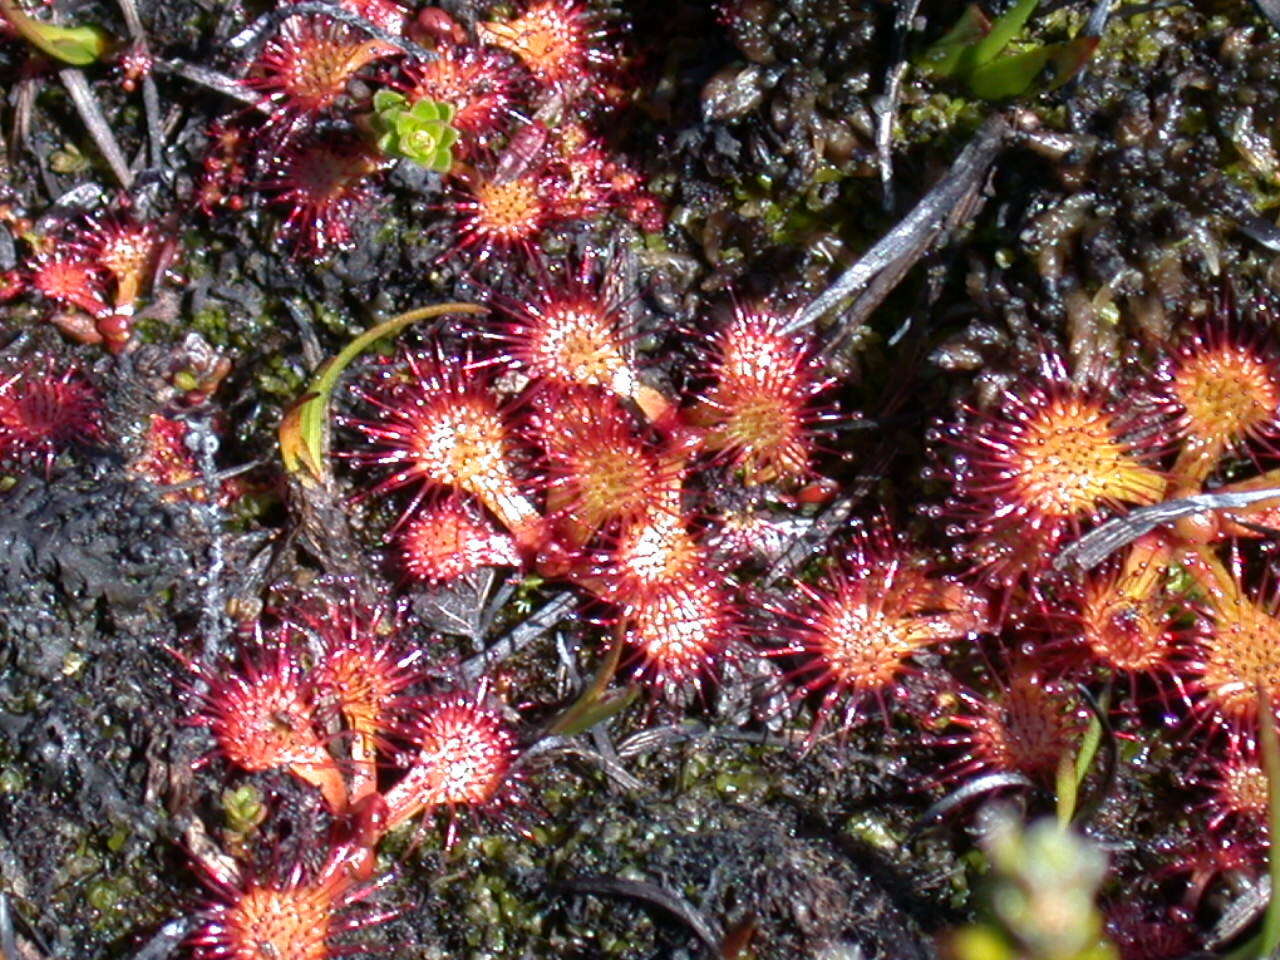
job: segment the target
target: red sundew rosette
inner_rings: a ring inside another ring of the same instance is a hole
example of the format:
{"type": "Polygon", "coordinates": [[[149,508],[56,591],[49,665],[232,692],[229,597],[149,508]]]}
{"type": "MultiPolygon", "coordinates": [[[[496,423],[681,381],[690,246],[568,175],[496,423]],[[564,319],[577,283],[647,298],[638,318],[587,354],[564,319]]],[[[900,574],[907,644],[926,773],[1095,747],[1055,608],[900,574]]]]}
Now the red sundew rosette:
{"type": "Polygon", "coordinates": [[[154,224],[138,222],[126,215],[110,215],[96,218],[88,225],[81,243],[88,256],[114,280],[113,304],[117,311],[131,310],[150,282],[160,259],[162,241],[159,229],[154,224]]]}
{"type": "Polygon", "coordinates": [[[1073,758],[1087,725],[1087,712],[1070,684],[1047,674],[1028,661],[1015,662],[1004,676],[992,677],[993,689],[988,695],[969,688],[958,691],[958,709],[950,713],[948,720],[958,731],[938,737],[935,744],[960,751],[957,757],[945,766],[938,777],[938,783],[952,785],[990,772],[1021,774],[1040,787],[1051,787],[1065,758],[1073,758]]]}
{"type": "Polygon", "coordinates": [[[64,450],[77,445],[99,443],[103,437],[101,396],[76,367],[52,368],[49,358],[36,354],[17,361],[12,366],[0,367],[0,465],[18,468],[42,461],[47,474],[56,456],[64,450]]]}
{"type": "Polygon", "coordinates": [[[313,690],[306,673],[291,652],[277,648],[243,656],[234,667],[216,674],[185,660],[191,671],[208,685],[206,691],[197,695],[201,710],[189,723],[209,728],[216,743],[216,753],[244,771],[255,772],[283,769],[317,789],[332,813],[342,815],[348,810],[348,788],[336,761],[319,729],[313,690]]]}
{"type": "Polygon", "coordinates": [[[268,160],[267,176],[258,188],[270,197],[270,204],[286,212],[280,228],[281,237],[292,246],[295,257],[317,257],[350,247],[353,241],[355,219],[372,205],[378,195],[374,179],[390,162],[363,140],[353,135],[310,135],[292,140],[268,160]]]}
{"type": "Polygon", "coordinates": [[[343,454],[359,464],[388,468],[392,471],[362,496],[377,495],[416,485],[419,490],[392,530],[394,535],[411,517],[428,494],[458,491],[471,495],[495,516],[523,550],[535,550],[544,542],[544,519],[517,484],[513,466],[519,453],[507,417],[483,374],[470,366],[453,367],[437,356],[406,353],[403,368],[385,374],[377,386],[358,389],[372,414],[346,421],[367,439],[368,447],[343,454]]]}
{"type": "Polygon", "coordinates": [[[502,49],[513,55],[528,69],[539,86],[548,91],[571,97],[584,90],[600,95],[605,87],[605,75],[616,62],[616,56],[605,43],[606,33],[589,4],[578,0],[535,0],[522,6],[515,17],[505,21],[483,21],[476,26],[480,42],[502,49]]]}
{"type": "Polygon", "coordinates": [[[456,582],[480,569],[490,567],[521,567],[522,561],[516,541],[458,498],[449,498],[420,508],[400,530],[397,539],[400,566],[412,580],[432,585],[456,582]]]}
{"type": "Polygon", "coordinates": [[[353,807],[376,790],[379,756],[386,746],[385,736],[393,726],[406,689],[422,678],[420,650],[409,647],[401,638],[399,618],[392,611],[381,607],[368,608],[356,601],[338,602],[329,598],[303,597],[285,607],[274,639],[292,649],[313,651],[307,680],[318,719],[327,720],[327,710],[341,717],[349,756],[344,766],[347,775],[349,806],[353,807]]]}
{"type": "Polygon", "coordinates": [[[528,431],[542,451],[539,472],[546,495],[546,516],[568,552],[580,551],[597,532],[628,523],[655,510],[676,505],[683,475],[683,464],[644,438],[634,416],[610,393],[598,388],[568,388],[538,393],[528,431]]]}
{"type": "Polygon", "coordinates": [[[618,617],[622,625],[624,639],[631,652],[629,660],[635,676],[660,698],[675,703],[684,703],[703,695],[705,685],[718,679],[725,658],[733,654],[733,648],[741,633],[741,615],[724,574],[702,565],[685,576],[661,584],[620,605],[618,617]]]}
{"type": "Polygon", "coordinates": [[[815,428],[825,415],[818,398],[830,386],[809,344],[802,338],[784,333],[788,317],[738,305],[730,322],[712,341],[707,373],[715,383],[683,414],[687,422],[702,430],[702,446],[740,472],[747,485],[799,482],[812,477],[812,459],[816,449],[815,428]]]}
{"type": "Polygon", "coordinates": [[[54,314],[49,320],[67,335],[78,342],[88,344],[105,344],[114,354],[122,351],[128,340],[131,323],[131,309],[118,310],[112,306],[108,285],[108,274],[97,261],[83,252],[64,252],[38,257],[30,269],[29,286],[58,305],[71,308],[70,312],[54,314]]]}
{"type": "Polygon", "coordinates": [[[1273,586],[1269,590],[1253,591],[1246,589],[1238,565],[1229,569],[1207,546],[1198,546],[1184,552],[1184,565],[1203,592],[1205,613],[1201,629],[1187,639],[1178,658],[1178,680],[1191,704],[1197,728],[1205,723],[1226,731],[1229,735],[1253,740],[1257,738],[1263,699],[1268,701],[1273,712],[1280,714],[1280,591],[1273,586]]]}
{"type": "Polygon", "coordinates": [[[1039,377],[1020,380],[1006,387],[993,410],[984,413],[967,407],[961,421],[931,435],[949,448],[951,459],[937,475],[951,482],[954,491],[938,514],[957,518],[949,531],[968,540],[963,547],[979,580],[1005,589],[1024,582],[1035,588],[1060,546],[1094,523],[1127,507],[1153,504],[1164,499],[1170,482],[1157,463],[1165,448],[1166,431],[1119,398],[1117,385],[1109,380],[1081,388],[1071,381],[1058,357],[1046,353],[1039,377]]]}
{"type": "Polygon", "coordinates": [[[201,863],[200,877],[213,896],[199,912],[200,923],[186,940],[195,960],[329,960],[357,949],[345,940],[349,933],[366,930],[395,917],[399,911],[374,909],[363,904],[378,891],[379,884],[366,882],[371,866],[367,849],[342,843],[331,848],[322,867],[313,873],[301,867],[259,875],[242,868],[238,875],[222,875],[201,863]]]}
{"type": "Polygon", "coordinates": [[[330,110],[345,92],[351,80],[369,64],[399,52],[395,47],[366,35],[346,24],[325,16],[307,17],[294,16],[284,21],[277,34],[268,41],[250,68],[245,87],[262,94],[273,113],[272,124],[286,125],[301,117],[315,117],[330,110]]]}
{"type": "Polygon", "coordinates": [[[833,716],[837,716],[838,734],[842,736],[867,715],[867,703],[874,703],[888,726],[891,700],[902,692],[902,680],[914,671],[911,658],[941,643],[972,637],[989,627],[988,599],[980,593],[932,571],[885,528],[879,526],[856,537],[816,584],[795,583],[796,594],[786,603],[771,603],[768,608],[779,618],[782,644],[767,651],[768,655],[795,663],[786,678],[797,685],[792,700],[820,696],[809,741],[810,745],[833,716]]]}
{"type": "Polygon", "coordinates": [[[1280,348],[1272,334],[1221,318],[1186,337],[1168,352],[1156,369],[1157,378],[1166,394],[1167,409],[1174,417],[1174,432],[1180,446],[1172,472],[1179,496],[1200,492],[1205,480],[1225,456],[1238,452],[1273,454],[1280,452],[1280,348]]]}
{"type": "Polygon", "coordinates": [[[1206,792],[1207,796],[1197,806],[1205,812],[1207,829],[1223,839],[1234,838],[1244,842],[1267,842],[1269,831],[1269,798],[1268,779],[1256,741],[1247,736],[1234,735],[1228,738],[1225,749],[1201,752],[1187,779],[1190,785],[1206,792]]]}
{"type": "Polygon", "coordinates": [[[607,546],[597,555],[588,586],[603,599],[619,604],[639,604],[652,594],[670,584],[702,573],[710,568],[710,553],[689,531],[687,519],[675,508],[658,507],[626,522],[607,546]]]}
{"type": "Polygon", "coordinates": [[[1081,678],[1100,676],[1127,683],[1131,707],[1137,706],[1144,691],[1143,679],[1155,684],[1155,692],[1167,708],[1170,692],[1180,689],[1181,661],[1203,624],[1204,610],[1183,590],[1174,590],[1173,542],[1164,531],[1143,536],[1098,568],[1084,572],[1077,582],[1058,584],[1053,601],[1043,605],[1040,614],[1047,637],[1040,659],[1050,670],[1081,678]]]}
{"type": "Polygon", "coordinates": [[[526,295],[503,304],[502,312],[507,316],[485,333],[499,345],[495,362],[528,375],[536,390],[584,388],[600,388],[634,401],[651,423],[662,420],[671,410],[671,401],[641,379],[633,357],[635,332],[626,304],[609,295],[606,282],[593,279],[598,270],[594,256],[584,257],[576,269],[560,279],[545,278],[526,295]]]}
{"type": "Polygon", "coordinates": [[[450,207],[456,218],[455,228],[457,239],[453,247],[442,256],[447,257],[466,251],[477,264],[487,263],[491,258],[519,253],[531,256],[537,239],[545,228],[557,219],[552,199],[546,195],[537,167],[510,177],[502,177],[466,167],[455,168],[454,192],[450,207]]]}
{"type": "Polygon", "coordinates": [[[385,829],[390,831],[424,812],[441,811],[450,815],[445,844],[450,847],[456,838],[456,815],[460,809],[490,808],[500,805],[511,784],[518,749],[516,732],[497,710],[484,704],[484,690],[473,692],[460,692],[423,698],[414,703],[398,729],[398,736],[411,746],[404,754],[405,772],[383,795],[385,829]]]}

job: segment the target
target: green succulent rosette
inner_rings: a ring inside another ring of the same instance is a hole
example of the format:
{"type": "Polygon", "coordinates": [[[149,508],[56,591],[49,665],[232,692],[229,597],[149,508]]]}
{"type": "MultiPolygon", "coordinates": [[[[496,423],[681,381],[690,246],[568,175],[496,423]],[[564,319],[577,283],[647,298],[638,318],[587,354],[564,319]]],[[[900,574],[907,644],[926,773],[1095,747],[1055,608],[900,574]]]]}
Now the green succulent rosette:
{"type": "Polygon", "coordinates": [[[386,155],[407,158],[437,172],[446,173],[453,164],[453,147],[459,136],[458,130],[451,125],[457,109],[453,105],[424,98],[410,104],[405,96],[394,91],[383,90],[374,95],[373,101],[378,148],[386,155]]]}

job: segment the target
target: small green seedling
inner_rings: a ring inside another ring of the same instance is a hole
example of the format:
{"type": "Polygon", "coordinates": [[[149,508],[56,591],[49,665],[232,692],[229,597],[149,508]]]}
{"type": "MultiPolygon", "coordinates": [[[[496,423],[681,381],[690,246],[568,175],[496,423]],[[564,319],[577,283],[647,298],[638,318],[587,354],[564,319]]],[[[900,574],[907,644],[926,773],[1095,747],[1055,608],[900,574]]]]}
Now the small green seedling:
{"type": "Polygon", "coordinates": [[[456,112],[455,108],[447,103],[426,99],[410,103],[405,96],[395,91],[381,90],[373,98],[375,131],[377,135],[377,146],[386,155],[407,158],[437,172],[446,173],[453,165],[452,149],[460,134],[451,124],[456,112]]]}
{"type": "Polygon", "coordinates": [[[26,14],[15,0],[0,0],[0,14],[26,42],[47,56],[72,66],[85,66],[101,60],[114,46],[110,35],[98,27],[90,25],[75,27],[64,27],[44,22],[26,14]]]}
{"type": "Polygon", "coordinates": [[[1105,938],[1103,917],[1095,903],[1098,888],[1106,872],[1106,857],[1086,838],[1048,819],[1024,826],[1011,808],[991,808],[984,812],[982,849],[991,868],[987,920],[952,932],[942,944],[948,960],[1118,960],[1118,950],[1105,938]]]}
{"type": "Polygon", "coordinates": [[[1098,45],[1098,37],[1080,37],[1060,43],[1037,46],[1025,52],[1001,56],[1025,25],[1038,4],[1038,0],[1020,0],[1009,11],[993,22],[974,4],[969,5],[957,23],[916,61],[916,67],[935,76],[956,78],[964,82],[973,94],[981,99],[994,100],[1016,97],[1028,92],[1050,67],[1051,80],[1045,89],[1054,89],[1069,80],[1089,59],[1098,45]]]}

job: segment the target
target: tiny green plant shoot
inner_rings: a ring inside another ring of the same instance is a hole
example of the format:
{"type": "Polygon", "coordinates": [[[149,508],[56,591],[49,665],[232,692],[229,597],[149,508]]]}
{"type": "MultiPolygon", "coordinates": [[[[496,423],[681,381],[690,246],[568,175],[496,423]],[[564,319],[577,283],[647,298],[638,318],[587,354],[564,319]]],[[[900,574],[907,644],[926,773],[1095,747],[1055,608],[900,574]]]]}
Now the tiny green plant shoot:
{"type": "Polygon", "coordinates": [[[73,66],[86,66],[103,58],[109,51],[112,45],[111,37],[99,27],[89,25],[74,27],[64,27],[44,22],[25,13],[15,0],[0,0],[0,14],[28,44],[47,56],[73,66]]]}
{"type": "Polygon", "coordinates": [[[374,116],[373,121],[378,147],[385,155],[406,158],[437,172],[444,173],[449,171],[453,164],[453,148],[460,134],[451,124],[456,112],[451,104],[423,98],[411,104],[401,93],[385,89],[377,92],[373,98],[374,116]]]}
{"type": "Polygon", "coordinates": [[[1106,857],[1092,841],[1048,818],[1025,826],[1010,807],[989,807],[982,813],[983,831],[982,848],[990,868],[987,919],[951,932],[941,943],[947,960],[1118,960],[1119,952],[1105,935],[1103,918],[1094,901],[1106,872],[1106,857]]]}
{"type": "Polygon", "coordinates": [[[1083,36],[1059,43],[1038,45],[1023,52],[1001,56],[1025,25],[1038,5],[1039,0],[1021,0],[993,23],[974,3],[969,5],[957,23],[916,61],[916,66],[925,72],[940,77],[953,77],[964,82],[975,96],[987,100],[998,100],[1024,95],[1051,67],[1047,89],[1055,89],[1068,81],[1091,57],[1099,42],[1099,37],[1083,36]]]}

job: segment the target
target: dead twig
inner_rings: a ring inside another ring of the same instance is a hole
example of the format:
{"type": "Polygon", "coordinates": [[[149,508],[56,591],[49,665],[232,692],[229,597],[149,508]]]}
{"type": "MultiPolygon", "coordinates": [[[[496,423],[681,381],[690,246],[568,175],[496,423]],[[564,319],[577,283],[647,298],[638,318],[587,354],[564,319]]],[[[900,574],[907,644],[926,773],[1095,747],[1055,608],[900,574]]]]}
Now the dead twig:
{"type": "Polygon", "coordinates": [[[1136,540],[1157,527],[1187,516],[1226,509],[1241,508],[1262,501],[1280,498],[1280,488],[1272,487],[1256,490],[1222,493],[1205,493],[1167,501],[1135,509],[1125,516],[1111,520],[1067,546],[1053,561],[1055,570],[1063,570],[1075,565],[1084,570],[1092,569],[1117,550],[1136,540]]]}
{"type": "Polygon", "coordinates": [[[878,165],[882,184],[883,205],[886,212],[892,212],[895,205],[893,182],[892,138],[900,99],[902,82],[909,64],[905,56],[906,38],[922,0],[908,0],[899,6],[895,19],[892,63],[886,74],[884,93],[875,102],[876,123],[875,138],[878,165]]]}
{"type": "Polygon", "coordinates": [[[565,593],[554,598],[483,652],[463,662],[459,668],[459,674],[466,682],[474,682],[494,664],[509,657],[540,637],[567,616],[576,607],[577,599],[573,594],[565,593]]]}
{"type": "Polygon", "coordinates": [[[768,587],[792,575],[815,552],[828,542],[832,535],[846,526],[854,508],[869,495],[875,485],[883,476],[893,454],[882,446],[880,453],[871,460],[868,470],[857,479],[856,486],[848,493],[829,504],[808,527],[795,536],[785,549],[770,566],[761,580],[761,585],[768,587]]]}
{"type": "Polygon", "coordinates": [[[67,90],[77,111],[106,162],[121,185],[126,189],[132,186],[134,178],[124,154],[89,85],[82,70],[75,67],[65,67],[58,71],[59,79],[67,90]]]}
{"type": "Polygon", "coordinates": [[[388,33],[366,19],[335,4],[319,2],[301,2],[283,6],[264,14],[234,37],[227,44],[228,48],[247,62],[265,40],[268,33],[293,16],[305,16],[322,15],[356,28],[376,39],[400,50],[413,59],[427,61],[436,59],[435,53],[407,39],[388,33]]]}
{"type": "Polygon", "coordinates": [[[1012,787],[1027,788],[1035,785],[1028,777],[1016,771],[999,771],[980,776],[966,782],[934,803],[916,820],[908,834],[910,838],[916,837],[927,827],[976,797],[983,796],[996,790],[1012,787]]]}
{"type": "Polygon", "coordinates": [[[179,59],[157,60],[155,66],[157,70],[175,75],[240,102],[263,113],[269,113],[269,105],[263,101],[262,97],[242,85],[234,78],[209,68],[179,59]]]}
{"type": "Polygon", "coordinates": [[[1276,30],[1280,30],[1280,0],[1254,0],[1256,6],[1276,30]]]}
{"type": "Polygon", "coordinates": [[[166,485],[158,487],[158,491],[163,494],[178,492],[197,487],[208,488],[212,485],[216,488],[227,480],[248,472],[258,467],[266,465],[269,461],[265,459],[260,459],[215,472],[207,477],[201,476],[176,484],[166,485]]]}
{"type": "Polygon", "coordinates": [[[1011,126],[1002,114],[995,114],[987,120],[961,152],[946,175],[930,190],[904,218],[789,323],[788,333],[811,329],[820,318],[866,288],[883,271],[892,267],[896,275],[895,283],[879,286],[875,303],[859,301],[856,314],[843,316],[828,341],[841,341],[846,330],[856,327],[889,292],[900,278],[946,230],[960,222],[971,210],[970,202],[982,185],[991,166],[1010,138],[1011,126]]]}
{"type": "Polygon", "coordinates": [[[183,916],[171,920],[160,927],[156,932],[133,956],[130,960],[165,960],[175,954],[177,948],[196,926],[197,918],[192,916],[183,916]]]}

